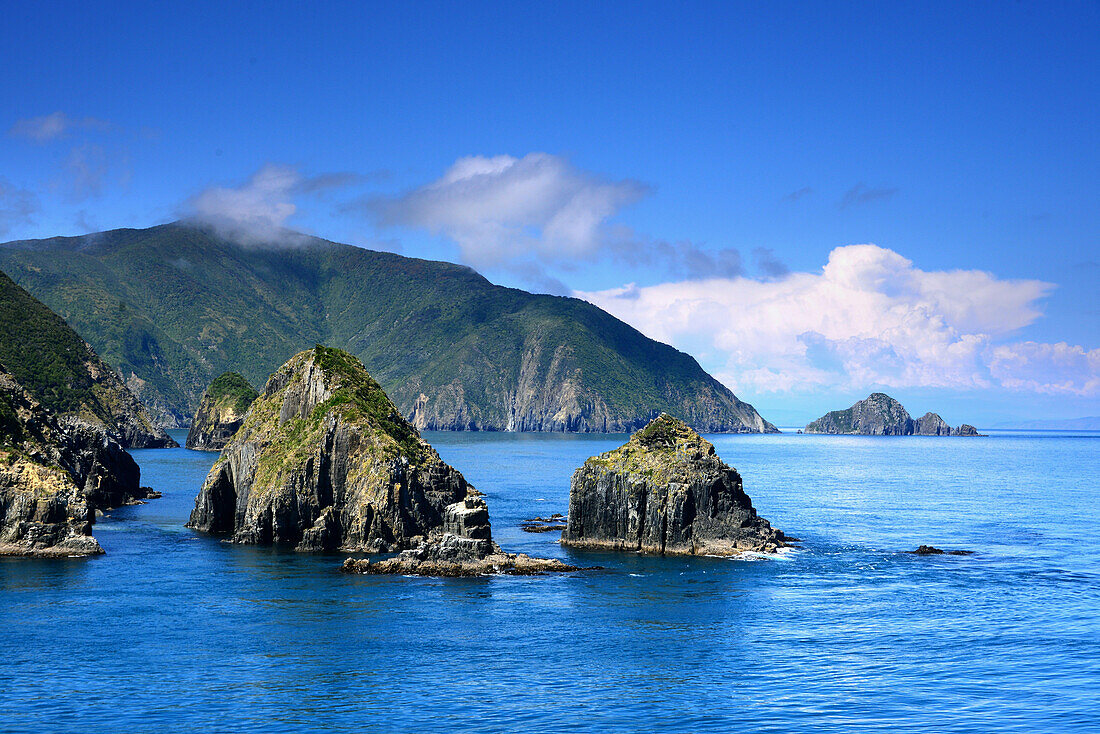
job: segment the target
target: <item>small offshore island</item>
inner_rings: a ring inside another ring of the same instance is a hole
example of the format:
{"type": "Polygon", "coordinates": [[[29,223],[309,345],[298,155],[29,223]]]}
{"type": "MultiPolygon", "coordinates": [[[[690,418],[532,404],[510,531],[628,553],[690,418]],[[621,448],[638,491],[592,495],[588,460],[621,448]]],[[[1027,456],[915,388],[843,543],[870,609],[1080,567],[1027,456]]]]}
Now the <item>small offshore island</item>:
{"type": "Polygon", "coordinates": [[[292,546],[296,551],[409,552],[377,564],[349,559],[345,571],[456,576],[498,572],[533,573],[577,570],[563,563],[504,554],[491,538],[487,507],[481,495],[420,436],[357,359],[344,351],[319,346],[294,356],[268,379],[263,391],[249,407],[240,429],[232,437],[199,493],[187,527],[228,536],[233,543],[292,546]]]}
{"type": "Polygon", "coordinates": [[[899,401],[883,393],[872,393],[869,397],[844,410],[832,411],[807,425],[803,430],[808,434],[857,435],[881,435],[904,436],[914,435],[935,436],[982,436],[972,425],[963,424],[957,428],[950,427],[938,414],[929,412],[920,418],[914,420],[899,401]]]}
{"type": "Polygon", "coordinates": [[[568,520],[560,542],[569,547],[675,555],[734,555],[745,552],[772,552],[793,540],[758,516],[742,486],[741,475],[718,458],[713,445],[680,420],[663,413],[619,448],[588,459],[572,476],[568,520]]]}

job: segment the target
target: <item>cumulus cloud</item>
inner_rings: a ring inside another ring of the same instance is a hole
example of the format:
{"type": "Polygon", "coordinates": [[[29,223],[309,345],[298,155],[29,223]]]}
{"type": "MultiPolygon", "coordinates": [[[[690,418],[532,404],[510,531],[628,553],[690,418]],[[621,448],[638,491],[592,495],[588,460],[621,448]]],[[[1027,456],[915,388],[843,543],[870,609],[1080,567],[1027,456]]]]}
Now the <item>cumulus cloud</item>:
{"type": "Polygon", "coordinates": [[[74,118],[60,111],[37,117],[20,119],[14,123],[8,132],[9,136],[23,138],[42,143],[67,137],[70,133],[76,130],[95,130],[102,131],[109,130],[111,126],[108,122],[92,117],[74,118]]]}
{"type": "Polygon", "coordinates": [[[0,236],[5,235],[17,227],[29,223],[34,213],[38,211],[38,202],[34,194],[27,190],[15,186],[0,176],[0,236]]]}
{"type": "Polygon", "coordinates": [[[626,208],[651,192],[647,185],[631,179],[613,180],[575,167],[563,157],[543,153],[531,153],[521,158],[510,156],[471,156],[458,159],[439,179],[396,196],[370,198],[358,205],[384,226],[416,227],[449,238],[457,244],[464,262],[478,268],[498,268],[518,275],[537,287],[553,291],[564,288],[560,281],[547,274],[547,268],[571,269],[581,262],[608,258],[620,263],[660,267],[675,278],[733,277],[742,273],[741,254],[734,248],[707,248],[689,241],[672,242],[646,237],[613,220],[626,208]]]}
{"type": "Polygon", "coordinates": [[[847,191],[837,206],[842,209],[854,206],[891,198],[897,193],[899,189],[892,187],[883,187],[875,188],[867,187],[864,183],[860,182],[847,191]]]}
{"type": "Polygon", "coordinates": [[[1038,302],[1052,291],[1053,285],[1035,280],[1005,280],[983,271],[922,271],[898,253],[871,244],[835,248],[820,273],[793,273],[778,281],[742,277],[623,288],[575,294],[613,313],[650,336],[703,356],[717,376],[731,387],[756,392],[806,392],[821,386],[861,390],[872,386],[977,389],[994,386],[1035,391],[1097,393],[1098,356],[1079,347],[1011,343],[1011,336],[1040,317],[1038,302]]]}
{"type": "Polygon", "coordinates": [[[418,227],[451,238],[458,244],[464,260],[475,266],[496,266],[532,253],[546,262],[590,258],[622,235],[607,221],[649,192],[647,186],[632,180],[611,181],[578,169],[563,158],[543,153],[532,153],[521,158],[505,155],[491,157],[473,156],[458,159],[438,180],[395,197],[376,197],[365,203],[382,224],[418,227]]]}
{"type": "Polygon", "coordinates": [[[347,186],[359,181],[360,177],[347,173],[325,173],[313,176],[305,176],[292,166],[268,163],[237,187],[210,187],[191,198],[185,206],[183,214],[188,218],[213,226],[221,235],[248,245],[295,245],[305,241],[302,236],[286,228],[287,221],[299,211],[297,197],[347,186]]]}

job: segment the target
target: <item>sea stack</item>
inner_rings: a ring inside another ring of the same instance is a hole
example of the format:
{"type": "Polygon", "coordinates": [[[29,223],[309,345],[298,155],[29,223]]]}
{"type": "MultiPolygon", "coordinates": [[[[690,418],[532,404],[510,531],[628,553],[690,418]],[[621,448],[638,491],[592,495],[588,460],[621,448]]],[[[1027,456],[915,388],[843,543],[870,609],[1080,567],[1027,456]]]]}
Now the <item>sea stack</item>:
{"type": "Polygon", "coordinates": [[[740,474],[717,457],[713,445],[680,420],[663,413],[619,448],[588,459],[572,476],[567,529],[562,534],[562,544],[570,547],[684,555],[732,555],[746,551],[772,551],[787,544],[785,535],[758,516],[742,486],[740,474]]]}
{"type": "Polygon", "coordinates": [[[55,557],[96,555],[104,552],[91,533],[96,511],[135,502],[154,494],[139,486],[140,470],[132,458],[102,425],[70,416],[59,416],[41,404],[5,370],[0,369],[0,555],[21,555],[55,557]]]}
{"type": "Polygon", "coordinates": [[[916,435],[939,436],[981,436],[973,426],[966,424],[952,429],[938,414],[930,412],[918,419],[913,419],[900,402],[883,393],[872,393],[869,397],[844,410],[832,411],[807,425],[804,429],[805,433],[844,435],[886,435],[903,436],[916,435]]]}
{"type": "Polygon", "coordinates": [[[229,441],[198,494],[188,527],[212,533],[227,534],[236,543],[289,545],[300,551],[344,550],[355,551],[388,551],[414,547],[442,525],[448,507],[464,501],[473,489],[458,471],[447,465],[396,408],[358,359],[342,351],[319,346],[294,356],[268,379],[263,391],[248,409],[242,426],[229,441]]]}
{"type": "Polygon", "coordinates": [[[185,443],[187,449],[207,451],[221,451],[244,422],[245,413],[259,394],[243,376],[235,372],[226,372],[214,380],[204,393],[192,421],[185,443]]]}

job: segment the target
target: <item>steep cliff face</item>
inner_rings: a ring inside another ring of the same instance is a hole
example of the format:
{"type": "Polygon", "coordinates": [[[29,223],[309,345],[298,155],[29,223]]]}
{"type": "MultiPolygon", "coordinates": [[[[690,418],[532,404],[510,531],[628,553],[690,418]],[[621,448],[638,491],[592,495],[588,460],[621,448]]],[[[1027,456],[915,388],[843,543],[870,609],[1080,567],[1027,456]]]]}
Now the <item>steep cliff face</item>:
{"type": "Polygon", "coordinates": [[[187,449],[211,451],[221,451],[243,423],[245,415],[258,393],[243,376],[234,372],[227,372],[215,379],[204,393],[198,409],[192,421],[185,444],[187,449]]]}
{"type": "Polygon", "coordinates": [[[682,421],[662,414],[620,448],[589,459],[572,476],[568,522],[561,543],[568,546],[669,554],[728,555],[743,551],[769,551],[785,545],[785,536],[757,514],[743,488],[740,475],[716,456],[713,446],[682,421]]]}
{"type": "Polygon", "coordinates": [[[69,416],[58,417],[42,405],[6,372],[0,370],[0,555],[70,556],[103,553],[91,532],[96,509],[105,509],[136,501],[150,495],[139,485],[140,473],[137,465],[121,446],[102,426],[69,416]]]}
{"type": "Polygon", "coordinates": [[[124,448],[152,448],[177,445],[161,428],[156,428],[144,407],[122,380],[64,320],[17,285],[7,276],[0,272],[0,362],[24,388],[48,409],[62,415],[70,415],[101,425],[111,432],[124,448]]]}
{"type": "Polygon", "coordinates": [[[446,508],[465,499],[471,488],[459,472],[447,465],[400,413],[358,360],[343,351],[319,347],[294,356],[270,377],[200,490],[188,526],[202,531],[230,534],[233,542],[255,544],[286,544],[301,550],[392,550],[408,548],[443,525],[446,508]]]}
{"type": "Polygon", "coordinates": [[[831,412],[806,426],[805,433],[856,435],[879,435],[976,436],[981,435],[971,426],[966,425],[953,429],[936,413],[929,412],[915,421],[898,401],[883,393],[874,393],[845,410],[831,412]]]}

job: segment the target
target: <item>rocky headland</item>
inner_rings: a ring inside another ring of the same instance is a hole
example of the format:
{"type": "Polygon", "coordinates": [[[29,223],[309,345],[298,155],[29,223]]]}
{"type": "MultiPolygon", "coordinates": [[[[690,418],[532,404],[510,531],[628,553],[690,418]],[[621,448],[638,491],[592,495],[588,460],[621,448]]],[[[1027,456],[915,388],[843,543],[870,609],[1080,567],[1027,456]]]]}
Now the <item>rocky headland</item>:
{"type": "Polygon", "coordinates": [[[719,459],[712,445],[681,420],[662,414],[618,449],[588,459],[572,476],[567,526],[560,542],[570,547],[687,555],[733,555],[747,551],[773,551],[791,541],[757,514],[743,488],[740,474],[719,459]]]}
{"type": "Polygon", "coordinates": [[[294,356],[274,373],[247,412],[243,424],[227,444],[200,491],[187,527],[213,533],[228,534],[235,543],[288,545],[302,551],[383,551],[410,548],[442,525],[445,508],[465,499],[471,488],[459,472],[447,465],[400,413],[358,360],[343,351],[319,346],[294,356]]]}
{"type": "Polygon", "coordinates": [[[185,443],[185,448],[206,451],[221,451],[244,422],[245,413],[259,394],[243,376],[235,372],[226,372],[214,380],[203,394],[200,404],[192,420],[185,443]]]}
{"type": "Polygon", "coordinates": [[[118,441],[102,425],[72,416],[59,416],[41,404],[5,370],[0,369],[0,555],[22,555],[52,557],[99,555],[103,550],[91,534],[96,511],[133,503],[154,495],[150,489],[140,487],[140,469],[118,441]]]}
{"type": "Polygon", "coordinates": [[[844,410],[832,411],[807,425],[803,431],[808,434],[863,435],[888,435],[901,436],[916,435],[939,436],[982,436],[972,425],[963,424],[957,428],[950,427],[938,414],[929,412],[920,418],[914,420],[906,409],[895,399],[883,393],[872,393],[869,397],[844,410]]]}

